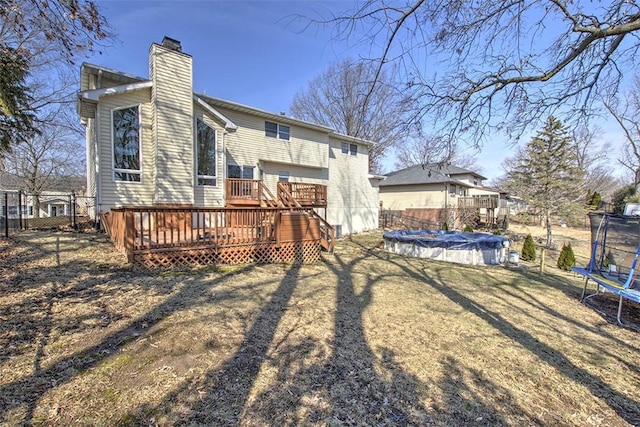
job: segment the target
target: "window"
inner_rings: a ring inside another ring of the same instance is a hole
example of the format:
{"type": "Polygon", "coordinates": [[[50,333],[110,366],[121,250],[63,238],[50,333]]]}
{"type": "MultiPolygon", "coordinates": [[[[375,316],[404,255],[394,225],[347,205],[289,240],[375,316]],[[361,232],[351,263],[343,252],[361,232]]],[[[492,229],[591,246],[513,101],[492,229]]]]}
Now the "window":
{"type": "Polygon", "coordinates": [[[289,171],[279,171],[278,180],[279,181],[284,182],[288,182],[289,180],[290,175],[289,171]]]}
{"type": "Polygon", "coordinates": [[[243,166],[232,164],[227,164],[227,178],[244,179],[253,179],[254,175],[254,167],[245,165],[243,166]]]}
{"type": "Polygon", "coordinates": [[[343,141],[341,149],[343,155],[344,154],[350,154],[354,156],[358,155],[357,154],[357,144],[353,144],[345,143],[343,141]]]}
{"type": "Polygon", "coordinates": [[[139,119],[139,106],[113,110],[112,115],[113,149],[113,168],[115,181],[125,181],[140,182],[141,178],[140,132],[139,119]]]}
{"type": "Polygon", "coordinates": [[[455,196],[456,194],[456,185],[450,185],[449,188],[449,192],[451,196],[455,196]]]}
{"type": "Polygon", "coordinates": [[[265,134],[267,137],[280,138],[278,139],[289,140],[290,138],[290,127],[275,123],[266,121],[265,124],[265,134]]]}
{"type": "Polygon", "coordinates": [[[216,131],[199,119],[196,119],[196,141],[197,185],[213,186],[217,185],[216,174],[216,131]]]}

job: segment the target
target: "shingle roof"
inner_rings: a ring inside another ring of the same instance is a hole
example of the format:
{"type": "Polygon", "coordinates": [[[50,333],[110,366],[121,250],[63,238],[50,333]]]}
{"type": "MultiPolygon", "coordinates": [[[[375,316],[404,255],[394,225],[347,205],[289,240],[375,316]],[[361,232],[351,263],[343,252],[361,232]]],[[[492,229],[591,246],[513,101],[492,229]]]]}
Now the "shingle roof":
{"type": "Polygon", "coordinates": [[[455,175],[471,174],[481,179],[486,179],[486,178],[470,170],[452,165],[444,166],[439,166],[436,164],[430,164],[426,165],[416,165],[397,171],[386,174],[386,179],[380,183],[380,186],[419,184],[450,183],[471,187],[470,185],[456,180],[455,175]]]}

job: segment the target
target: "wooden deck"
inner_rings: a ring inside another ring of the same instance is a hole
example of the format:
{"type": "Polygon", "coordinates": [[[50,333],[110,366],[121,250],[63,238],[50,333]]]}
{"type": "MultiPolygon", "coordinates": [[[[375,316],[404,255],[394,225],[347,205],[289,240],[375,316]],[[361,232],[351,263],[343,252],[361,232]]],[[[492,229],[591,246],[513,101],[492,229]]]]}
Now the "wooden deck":
{"type": "Polygon", "coordinates": [[[129,260],[152,268],[179,265],[228,264],[291,262],[314,262],[319,260],[321,247],[332,252],[335,237],[333,228],[310,208],[279,208],[265,207],[243,208],[205,208],[157,206],[153,207],[129,207],[115,208],[102,216],[103,223],[114,244],[129,260]]]}
{"type": "Polygon", "coordinates": [[[327,204],[327,187],[323,185],[297,182],[278,182],[276,191],[277,197],[267,188],[263,181],[259,180],[239,179],[227,179],[225,194],[227,206],[234,207],[307,207],[326,208],[327,204]]]}

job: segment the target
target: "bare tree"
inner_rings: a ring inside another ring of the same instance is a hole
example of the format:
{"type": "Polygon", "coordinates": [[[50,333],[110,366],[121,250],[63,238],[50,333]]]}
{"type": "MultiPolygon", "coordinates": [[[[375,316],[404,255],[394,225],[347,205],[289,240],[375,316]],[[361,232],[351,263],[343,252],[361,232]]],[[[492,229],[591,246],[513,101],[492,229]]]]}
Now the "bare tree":
{"type": "Polygon", "coordinates": [[[577,164],[580,170],[584,171],[585,177],[583,184],[585,192],[591,192],[596,191],[606,197],[610,197],[616,189],[620,186],[618,180],[614,175],[615,169],[611,167],[609,154],[611,151],[611,144],[607,141],[601,141],[601,129],[597,127],[590,128],[585,126],[579,126],[573,133],[573,141],[577,156],[577,164]]]}
{"type": "Polygon", "coordinates": [[[593,113],[598,94],[617,91],[622,83],[625,72],[634,68],[639,44],[637,34],[640,29],[640,7],[635,1],[619,0],[596,2],[585,0],[528,0],[436,1],[414,0],[404,1],[368,0],[342,13],[310,20],[314,23],[333,26],[335,39],[358,40],[370,47],[369,59],[376,65],[376,79],[382,75],[386,66],[397,65],[402,66],[405,88],[415,103],[413,120],[431,119],[438,125],[437,134],[459,135],[456,140],[478,145],[496,130],[505,131],[515,137],[521,136],[525,130],[538,128],[549,115],[562,111],[564,118],[588,119],[593,113]]]}
{"type": "Polygon", "coordinates": [[[346,60],[331,63],[326,70],[310,81],[307,87],[295,94],[290,107],[291,113],[294,117],[331,127],[344,134],[368,140],[375,144],[369,152],[370,170],[378,171],[382,159],[389,148],[403,142],[409,132],[407,125],[406,109],[407,105],[391,78],[384,72],[376,74],[376,70],[367,64],[346,60]]]}
{"type": "MultiPolygon", "coordinates": [[[[19,187],[34,197],[36,205],[35,214],[39,214],[39,197],[46,190],[63,186],[68,179],[84,175],[83,165],[84,157],[77,155],[83,148],[79,141],[77,132],[62,124],[67,120],[59,117],[50,117],[48,121],[40,124],[40,132],[16,145],[5,156],[2,162],[5,175],[11,178],[13,186],[19,187]]],[[[64,115],[67,111],[63,108],[58,110],[58,115],[64,115]]]]}
{"type": "Polygon", "coordinates": [[[70,67],[77,56],[96,51],[99,43],[110,39],[109,26],[101,15],[95,2],[90,0],[0,0],[0,50],[2,57],[0,75],[10,77],[2,80],[0,98],[12,101],[16,108],[0,108],[0,149],[0,154],[25,139],[31,139],[33,133],[40,130],[42,117],[50,114],[49,109],[57,110],[58,104],[71,102],[71,96],[77,86],[76,78],[70,78],[70,67]]]}
{"type": "Polygon", "coordinates": [[[625,140],[619,160],[622,166],[630,172],[633,177],[633,182],[635,189],[635,194],[640,196],[640,122],[637,121],[640,116],[640,77],[636,77],[633,85],[630,90],[619,96],[613,96],[606,99],[605,105],[610,114],[617,123],[623,132],[625,140]]]}
{"type": "Polygon", "coordinates": [[[403,144],[398,146],[395,152],[396,156],[395,166],[398,168],[405,168],[416,165],[439,164],[444,164],[449,162],[452,158],[451,145],[447,139],[436,135],[426,135],[420,138],[408,138],[403,144]]]}

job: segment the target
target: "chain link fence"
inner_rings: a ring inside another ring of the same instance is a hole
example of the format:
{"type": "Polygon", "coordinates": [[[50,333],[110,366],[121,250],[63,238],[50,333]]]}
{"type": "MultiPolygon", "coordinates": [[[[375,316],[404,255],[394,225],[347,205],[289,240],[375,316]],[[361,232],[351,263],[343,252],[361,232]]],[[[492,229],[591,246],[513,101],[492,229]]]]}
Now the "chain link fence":
{"type": "Polygon", "coordinates": [[[58,228],[69,227],[74,229],[83,228],[93,225],[90,213],[95,211],[95,198],[79,195],[74,192],[64,193],[44,192],[38,195],[30,194],[20,191],[6,191],[1,194],[0,226],[3,237],[8,237],[21,230],[44,228],[58,228]]]}

